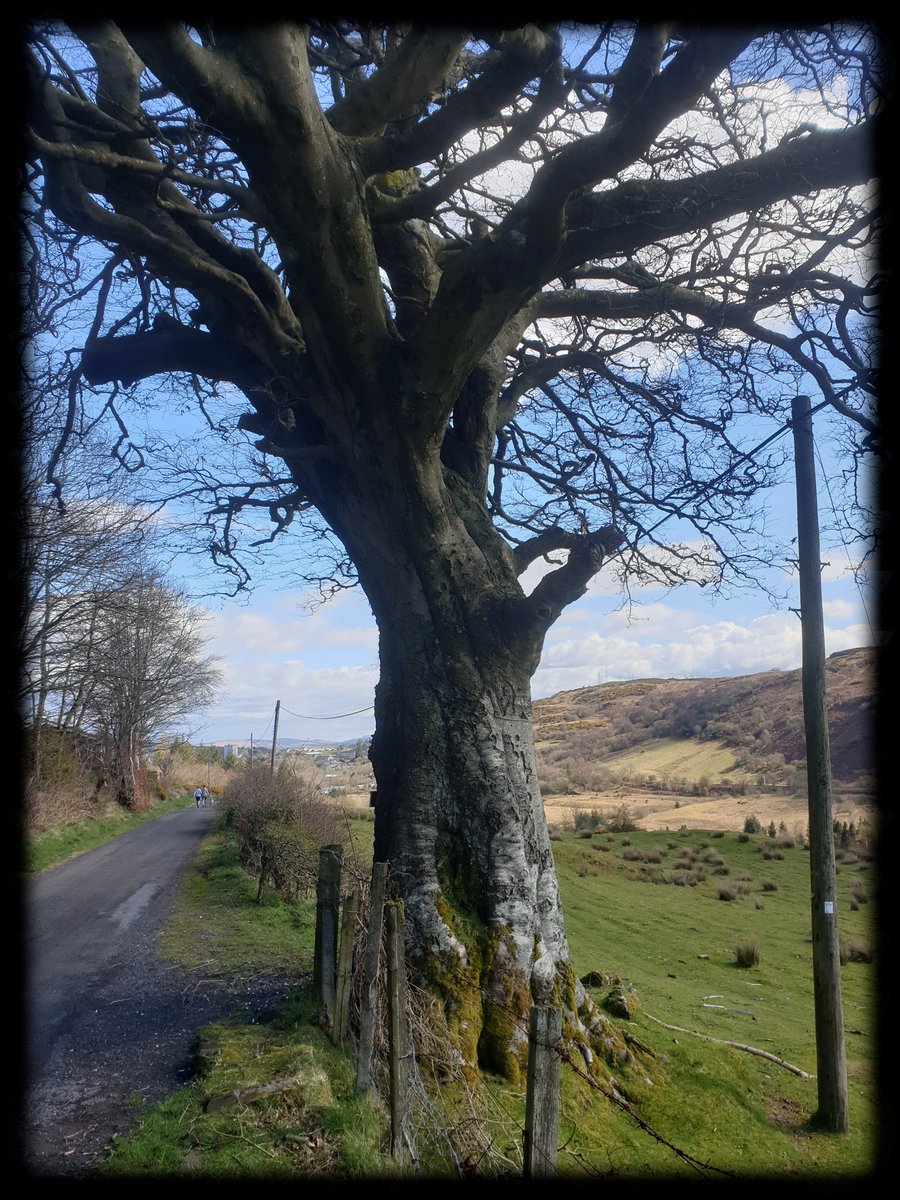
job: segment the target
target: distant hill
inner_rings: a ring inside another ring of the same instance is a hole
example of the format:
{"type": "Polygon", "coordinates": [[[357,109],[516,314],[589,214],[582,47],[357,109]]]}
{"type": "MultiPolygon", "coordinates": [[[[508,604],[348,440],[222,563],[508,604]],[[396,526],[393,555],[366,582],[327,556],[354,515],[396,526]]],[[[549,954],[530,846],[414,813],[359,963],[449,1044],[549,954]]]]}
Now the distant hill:
{"type": "MultiPolygon", "coordinates": [[[[563,692],[532,704],[539,778],[544,794],[608,786],[611,776],[622,778],[635,770],[635,761],[657,773],[682,774],[669,781],[673,790],[696,783],[699,772],[719,787],[729,775],[735,786],[753,785],[792,791],[799,787],[805,770],[805,744],[800,670],[704,679],[645,679],[610,683],[563,692]]],[[[875,686],[873,650],[864,648],[839,652],[827,658],[826,678],[833,777],[843,784],[870,784],[874,765],[875,686]]]]}

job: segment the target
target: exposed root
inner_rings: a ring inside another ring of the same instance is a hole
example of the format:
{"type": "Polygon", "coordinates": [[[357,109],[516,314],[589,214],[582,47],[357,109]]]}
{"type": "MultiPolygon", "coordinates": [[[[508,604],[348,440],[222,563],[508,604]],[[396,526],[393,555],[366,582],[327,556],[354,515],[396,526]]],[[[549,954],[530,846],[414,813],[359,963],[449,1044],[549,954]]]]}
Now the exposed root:
{"type": "Polygon", "coordinates": [[[804,1079],[814,1079],[814,1075],[808,1073],[773,1054],[764,1050],[731,1040],[721,1039],[663,1022],[647,1013],[643,1014],[657,1024],[671,1031],[680,1032],[717,1044],[723,1045],[764,1058],[804,1079]]]}

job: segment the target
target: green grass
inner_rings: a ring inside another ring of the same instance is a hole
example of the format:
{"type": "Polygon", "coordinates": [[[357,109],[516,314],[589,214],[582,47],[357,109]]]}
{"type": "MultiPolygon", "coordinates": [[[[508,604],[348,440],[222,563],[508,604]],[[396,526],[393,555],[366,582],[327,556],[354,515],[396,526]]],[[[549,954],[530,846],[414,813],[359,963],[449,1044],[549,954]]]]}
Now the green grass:
{"type": "Polygon", "coordinates": [[[224,828],[223,819],[218,813],[184,878],[179,901],[160,941],[160,953],[195,968],[208,965],[218,973],[255,974],[265,971],[285,971],[294,974],[311,969],[315,927],[315,898],[293,905],[284,904],[272,889],[265,888],[257,905],[258,882],[242,869],[234,837],[224,828]]]}
{"type": "MultiPolygon", "coordinates": [[[[631,1029],[645,1044],[668,1057],[666,1085],[653,1090],[640,1113],[654,1128],[696,1156],[736,1172],[851,1175],[872,1169],[876,1131],[876,966],[849,962],[842,970],[851,1130],[848,1138],[812,1132],[808,1125],[817,1105],[815,1081],[800,1078],[766,1060],[663,1028],[649,1018],[714,1038],[754,1045],[814,1075],[816,1070],[809,900],[809,855],[800,848],[784,849],[784,859],[764,861],[757,848],[767,842],[763,835],[741,844],[735,834],[713,839],[699,831],[664,834],[640,831],[626,835],[632,851],[676,844],[658,866],[622,859],[622,839],[568,837],[554,844],[570,946],[578,973],[609,970],[636,987],[641,1004],[631,1029]],[[691,888],[641,880],[668,870],[686,846],[701,858],[713,850],[725,859],[730,876],[713,875],[691,888]],[[733,946],[751,936],[760,944],[760,964],[744,970],[736,965],[733,946]],[[716,899],[719,882],[744,875],[745,898],[726,903],[716,899]],[[776,882],[777,892],[763,892],[762,880],[776,882]]],[[[871,943],[875,931],[869,905],[852,912],[848,904],[854,879],[872,880],[871,864],[845,866],[838,877],[837,910],[842,936],[871,943]]]]}
{"type": "Polygon", "coordinates": [[[391,1175],[391,1159],[382,1151],[387,1139],[384,1115],[374,1100],[355,1096],[355,1073],[348,1057],[331,1045],[312,1023],[313,1007],[300,997],[275,1026],[212,1025],[205,1030],[206,1043],[214,1046],[206,1069],[176,1094],[153,1108],[143,1119],[138,1131],[117,1141],[114,1152],[101,1166],[100,1177],[184,1177],[192,1180],[261,1177],[275,1179],[305,1176],[349,1179],[391,1175]],[[242,1089],[286,1078],[292,1081],[291,1091],[205,1110],[208,1100],[242,1089]]]}
{"type": "MultiPolygon", "coordinates": [[[[240,865],[236,843],[218,814],[186,873],[173,915],[161,939],[159,952],[192,968],[235,977],[284,971],[301,981],[272,1026],[220,1022],[202,1031],[203,1069],[185,1088],[144,1114],[136,1131],[118,1140],[100,1172],[105,1176],[176,1176],[223,1179],[239,1177],[292,1178],[298,1175],[334,1178],[386,1177],[392,1173],[384,1111],[376,1099],[355,1095],[355,1069],[346,1053],[334,1047],[317,1026],[315,1003],[303,979],[311,969],[315,927],[315,898],[288,905],[268,888],[257,905],[257,883],[240,865]],[[235,1090],[287,1078],[295,1081],[289,1092],[206,1111],[205,1102],[235,1090]]],[[[354,841],[360,847],[345,854],[351,876],[371,854],[371,822],[353,822],[354,841]]]]}
{"type": "MultiPolygon", "coordinates": [[[[849,962],[842,968],[851,1130],[845,1138],[815,1131],[816,1084],[769,1061],[694,1035],[739,1042],[767,1051],[812,1074],[815,1070],[809,901],[809,854],[797,847],[784,849],[782,859],[762,860],[766,837],[637,831],[613,838],[566,835],[553,843],[575,970],[614,972],[637,989],[640,1006],[632,1022],[615,1021],[654,1054],[653,1083],[627,1078],[634,1116],[592,1087],[572,1067],[562,1064],[558,1170],[565,1179],[696,1179],[696,1164],[706,1164],[712,1180],[775,1178],[798,1182],[851,1181],[874,1170],[877,1125],[874,964],[849,962]],[[729,875],[712,874],[692,888],[646,881],[667,871],[686,848],[700,860],[713,853],[723,859],[729,875]],[[760,961],[748,969],[737,966],[734,947],[751,938],[759,943],[760,961]],[[741,884],[747,894],[727,904],[716,898],[721,881],[741,884]],[[632,852],[666,851],[659,863],[623,858],[626,839],[632,852]],[[689,1032],[668,1030],[651,1017],[689,1032]]],[[[354,1097],[351,1059],[328,1043],[316,1025],[312,998],[301,990],[275,1026],[218,1025],[205,1032],[218,1046],[209,1071],[143,1117],[139,1131],[119,1140],[103,1173],[217,1177],[388,1177],[395,1171],[386,1151],[385,1118],[378,1105],[354,1097]],[[206,1113],[203,1103],[209,1096],[291,1075],[300,1081],[290,1094],[206,1113]]],[[[272,895],[257,907],[255,881],[241,872],[228,831],[216,827],[204,841],[165,941],[167,951],[198,967],[210,960],[235,972],[307,963],[312,943],[312,904],[288,906],[272,895]]],[[[445,1084],[435,1091],[417,1132],[425,1176],[448,1173],[435,1132],[442,1125],[480,1174],[516,1175],[520,1168],[524,1094],[485,1076],[476,1100],[445,1084]],[[476,1122],[491,1150],[482,1154],[472,1134],[476,1122]]],[[[849,907],[861,884],[875,901],[874,866],[848,855],[838,877],[837,911],[844,939],[872,943],[875,903],[849,907]]],[[[349,871],[364,870],[371,845],[371,822],[350,822],[349,871]]]]}
{"type": "Polygon", "coordinates": [[[134,814],[122,809],[113,809],[103,817],[91,818],[59,828],[54,828],[25,843],[23,870],[29,874],[37,873],[80,853],[94,849],[130,829],[147,821],[156,819],[173,810],[189,807],[193,802],[186,793],[167,800],[155,802],[146,812],[134,814]]]}

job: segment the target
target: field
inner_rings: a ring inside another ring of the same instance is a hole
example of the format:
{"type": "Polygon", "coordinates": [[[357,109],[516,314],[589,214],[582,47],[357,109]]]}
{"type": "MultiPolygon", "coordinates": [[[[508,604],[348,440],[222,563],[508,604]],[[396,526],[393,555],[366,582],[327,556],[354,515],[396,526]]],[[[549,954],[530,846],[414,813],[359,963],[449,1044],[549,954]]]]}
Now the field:
{"type": "Polygon", "coordinates": [[[735,836],[686,829],[665,838],[654,832],[580,837],[570,833],[554,842],[570,945],[578,974],[612,972],[636,990],[640,1006],[630,1026],[637,1037],[667,1058],[668,1083],[644,1097],[640,1115],[674,1143],[729,1170],[754,1173],[859,1172],[871,1165],[876,1139],[876,966],[868,959],[874,948],[874,866],[863,853],[839,850],[837,913],[847,960],[841,970],[852,1134],[838,1149],[835,1138],[811,1132],[808,1122],[816,1107],[816,1084],[768,1060],[710,1042],[706,1038],[752,1045],[814,1076],[816,1071],[810,928],[808,853],[788,839],[776,849],[764,835],[741,841],[735,836]],[[734,947],[750,941],[758,945],[759,963],[745,970],[737,965],[734,947]],[[678,886],[675,879],[690,872],[705,876],[693,886],[678,886]]]}
{"type": "MultiPolygon", "coordinates": [[[[777,827],[783,822],[790,833],[804,832],[808,823],[807,798],[764,793],[748,797],[715,796],[692,800],[678,795],[632,788],[623,788],[611,791],[556,795],[545,798],[544,809],[550,826],[573,824],[574,815],[594,812],[608,814],[625,805],[640,828],[653,831],[672,831],[680,829],[742,831],[746,817],[753,815],[766,827],[773,821],[777,827]]],[[[834,819],[857,825],[861,823],[874,830],[877,812],[873,803],[860,803],[861,797],[837,795],[833,811],[834,819]]]]}
{"type": "MultiPolygon", "coordinates": [[[[567,1179],[627,1181],[706,1178],[720,1182],[758,1179],[820,1184],[868,1177],[876,1167],[881,1099],[877,1092],[875,916],[877,873],[869,849],[859,844],[839,848],[837,910],[846,957],[842,974],[851,1130],[847,1138],[816,1131],[811,1121],[817,1105],[807,852],[793,839],[694,829],[601,834],[569,829],[553,839],[570,947],[578,975],[594,972],[592,994],[602,1008],[611,976],[634,989],[639,1006],[630,1021],[611,1018],[641,1050],[647,1073],[624,1071],[618,1081],[632,1103],[630,1113],[590,1086],[573,1068],[562,1064],[558,1172],[567,1179]],[[737,965],[735,947],[756,942],[759,961],[746,968],[737,965]],[[767,1058],[728,1045],[728,1041],[764,1052],[767,1058]]],[[[393,1174],[382,1127],[353,1110],[352,1081],[301,1002],[296,1015],[268,1028],[216,1027],[221,1052],[211,1076],[199,1078],[144,1120],[144,1129],[118,1142],[108,1171],[153,1175],[176,1169],[187,1154],[194,1175],[323,1175],[348,1169],[351,1134],[362,1174],[393,1174]],[[208,1115],[202,1106],[210,1092],[264,1082],[301,1052],[314,1070],[332,1080],[335,1098],[309,1114],[276,1099],[208,1115]],[[297,1129],[324,1130],[313,1152],[297,1129]],[[234,1148],[244,1146],[237,1167],[234,1148]]],[[[211,957],[252,971],[283,966],[292,943],[300,971],[309,965],[309,924],[270,893],[256,906],[256,881],[242,874],[221,830],[200,851],[204,888],[189,876],[167,942],[168,952],[192,962],[190,931],[202,910],[210,938],[202,944],[205,971],[211,957]]],[[[479,1098],[453,1099],[449,1086],[432,1095],[413,1129],[425,1174],[437,1179],[454,1173],[446,1160],[431,1157],[444,1118],[449,1139],[467,1138],[459,1157],[471,1152],[474,1120],[483,1132],[474,1175],[508,1177],[521,1161],[523,1092],[484,1075],[479,1098]]],[[[364,872],[373,824],[349,811],[348,830],[355,849],[344,857],[364,872]]]]}

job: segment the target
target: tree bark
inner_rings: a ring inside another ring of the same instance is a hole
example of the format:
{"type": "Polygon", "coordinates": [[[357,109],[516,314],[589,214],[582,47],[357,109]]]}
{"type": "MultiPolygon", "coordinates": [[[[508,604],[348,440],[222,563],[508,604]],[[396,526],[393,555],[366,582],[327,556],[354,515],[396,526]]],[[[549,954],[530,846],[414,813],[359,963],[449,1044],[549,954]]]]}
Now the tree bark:
{"type": "Polygon", "coordinates": [[[343,488],[343,512],[328,513],[354,558],[379,628],[380,680],[376,690],[376,730],[370,752],[376,778],[375,860],[389,863],[393,891],[405,901],[408,958],[415,982],[438,994],[463,1067],[479,1066],[521,1080],[527,1063],[527,1016],[533,1003],[562,1007],[567,1015],[567,1033],[578,1041],[588,1062],[594,1057],[598,1021],[608,1041],[614,1036],[577,981],[570,959],[548,831],[536,775],[531,718],[530,678],[539,660],[543,633],[565,601],[545,587],[539,603],[523,595],[512,554],[488,525],[457,476],[437,466],[413,472],[410,457],[378,475],[377,489],[364,480],[359,501],[343,488]]]}

